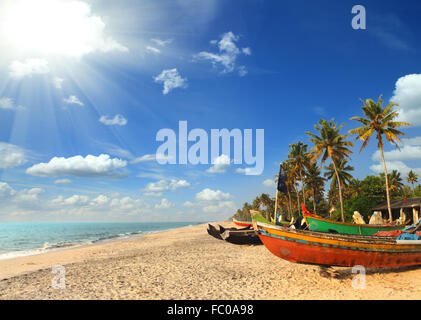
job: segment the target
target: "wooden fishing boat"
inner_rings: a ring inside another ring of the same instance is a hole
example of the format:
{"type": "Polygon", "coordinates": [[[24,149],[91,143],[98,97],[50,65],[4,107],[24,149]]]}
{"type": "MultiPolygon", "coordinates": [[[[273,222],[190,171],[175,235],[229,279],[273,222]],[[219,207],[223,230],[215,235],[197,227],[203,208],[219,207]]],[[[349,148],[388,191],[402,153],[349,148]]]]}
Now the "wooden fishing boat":
{"type": "MultiPolygon", "coordinates": [[[[259,211],[254,210],[250,210],[250,212],[252,217],[252,221],[253,227],[256,231],[255,223],[258,221],[264,223],[276,225],[275,223],[270,222],[265,218],[262,215],[259,211]]],[[[278,225],[286,227],[290,225],[290,222],[284,221],[280,221],[282,222],[278,222],[278,225]]]]}
{"type": "Polygon", "coordinates": [[[401,225],[381,225],[359,224],[337,222],[325,219],[321,217],[317,216],[311,216],[304,213],[304,218],[307,224],[310,231],[347,234],[354,235],[372,235],[380,231],[384,231],[401,230],[407,226],[401,225]]]}
{"type": "Polygon", "coordinates": [[[333,234],[310,231],[290,229],[260,222],[256,222],[258,235],[263,243],[270,252],[281,258],[294,263],[312,264],[328,266],[336,266],[351,267],[359,265],[366,267],[395,267],[421,265],[421,240],[395,240],[397,238],[373,236],[363,236],[340,234],[333,234]]]}
{"type": "Polygon", "coordinates": [[[221,236],[225,241],[235,244],[244,245],[244,244],[251,245],[261,245],[262,243],[257,234],[255,230],[251,229],[247,230],[239,230],[225,229],[224,227],[220,226],[221,236]]]}
{"type": "Polygon", "coordinates": [[[235,224],[239,226],[247,227],[248,226],[252,226],[252,221],[239,221],[234,218],[232,218],[232,219],[234,223],[235,224]]]}
{"type": "Polygon", "coordinates": [[[217,239],[222,240],[223,240],[221,236],[221,234],[220,230],[219,230],[212,225],[210,224],[208,224],[208,228],[207,230],[208,234],[212,236],[217,239]]]}

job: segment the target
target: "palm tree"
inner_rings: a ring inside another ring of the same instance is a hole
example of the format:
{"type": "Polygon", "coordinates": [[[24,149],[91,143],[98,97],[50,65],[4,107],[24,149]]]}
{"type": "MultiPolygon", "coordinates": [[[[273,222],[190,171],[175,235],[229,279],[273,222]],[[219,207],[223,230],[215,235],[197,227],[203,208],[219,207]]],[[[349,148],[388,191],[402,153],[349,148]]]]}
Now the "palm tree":
{"type": "Polygon", "coordinates": [[[329,121],[322,119],[313,127],[319,132],[319,136],[310,132],[305,133],[310,136],[310,140],[315,146],[309,151],[313,152],[313,160],[317,160],[321,157],[322,166],[328,158],[331,160],[333,165],[338,182],[339,195],[341,207],[341,217],[343,222],[345,221],[344,216],[342,192],[342,187],[334,159],[339,160],[345,157],[348,157],[353,152],[346,147],[352,147],[353,143],[349,141],[345,141],[347,135],[341,135],[340,131],[344,124],[338,125],[333,119],[329,121]]]}
{"type": "Polygon", "coordinates": [[[348,165],[348,161],[344,158],[343,159],[337,160],[334,159],[332,163],[326,169],[325,176],[328,180],[332,179],[331,183],[331,187],[332,191],[337,189],[339,191],[338,185],[338,181],[340,181],[341,186],[345,188],[348,184],[352,181],[353,177],[349,172],[354,170],[353,166],[348,165]],[[340,179],[334,179],[335,176],[337,171],[339,178],[340,179]],[[333,163],[336,165],[336,171],[334,166],[333,163]]]}
{"type": "MultiPolygon", "coordinates": [[[[303,186],[301,191],[303,199],[303,202],[305,202],[304,185],[304,175],[305,169],[308,165],[310,161],[307,150],[308,146],[302,142],[300,142],[293,144],[289,145],[290,149],[291,149],[287,157],[291,160],[291,173],[296,176],[303,186]]],[[[298,196],[298,190],[297,193],[298,196]]]]}
{"type": "MultiPolygon", "coordinates": [[[[395,194],[397,194],[404,189],[404,185],[402,182],[403,180],[400,173],[396,170],[393,170],[388,176],[389,190],[392,195],[395,194]]],[[[384,173],[381,173],[380,175],[384,180],[384,173]]]]}
{"type": "Polygon", "coordinates": [[[360,152],[365,148],[373,135],[375,135],[378,142],[378,147],[380,151],[384,169],[387,201],[390,223],[392,220],[392,213],[390,203],[389,185],[386,165],[384,157],[384,149],[383,136],[385,136],[386,140],[395,145],[399,149],[398,143],[400,140],[398,136],[406,134],[396,129],[412,124],[406,122],[394,121],[399,115],[398,111],[392,109],[398,104],[391,102],[383,108],[382,94],[380,96],[377,103],[371,99],[364,100],[362,109],[365,117],[354,117],[350,119],[360,122],[363,126],[349,131],[350,134],[355,134],[358,136],[355,138],[363,141],[360,152]]]}
{"type": "Polygon", "coordinates": [[[311,188],[313,201],[313,208],[315,212],[316,210],[316,195],[319,191],[323,191],[324,189],[324,183],[325,179],[321,176],[321,168],[316,165],[318,164],[314,162],[310,162],[307,168],[305,176],[305,182],[308,187],[311,188]]]}
{"type": "Polygon", "coordinates": [[[363,184],[361,180],[352,178],[349,184],[346,192],[350,198],[356,197],[362,193],[363,189],[363,184]]]}
{"type": "Polygon", "coordinates": [[[412,184],[413,194],[414,195],[415,195],[415,191],[414,184],[418,182],[418,177],[420,176],[411,170],[408,174],[406,178],[407,182],[412,184]]]}

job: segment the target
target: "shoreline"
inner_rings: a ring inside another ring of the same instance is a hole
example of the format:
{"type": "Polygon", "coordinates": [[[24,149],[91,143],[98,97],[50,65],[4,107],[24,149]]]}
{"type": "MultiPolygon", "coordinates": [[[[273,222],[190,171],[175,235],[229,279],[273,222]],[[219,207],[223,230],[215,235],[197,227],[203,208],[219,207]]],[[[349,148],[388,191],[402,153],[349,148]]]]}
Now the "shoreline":
{"type": "MultiPolygon", "coordinates": [[[[262,245],[235,245],[209,236],[206,231],[207,223],[123,239],[114,239],[106,243],[95,243],[82,247],[72,248],[31,256],[22,257],[0,261],[0,299],[20,300],[25,299],[77,300],[116,299],[145,300],[169,300],[173,299],[188,300],[272,300],[297,299],[338,300],[419,299],[421,295],[421,267],[377,269],[367,269],[364,290],[353,289],[354,277],[351,268],[323,268],[316,266],[290,263],[275,256],[262,245]],[[52,267],[57,265],[64,266],[66,289],[53,289],[52,282],[57,275],[52,273],[52,267]]],[[[228,222],[217,222],[225,227],[231,227],[235,224],[228,222]]]]}
{"type": "MultiPolygon", "coordinates": [[[[1,263],[9,265],[9,263],[15,262],[20,263],[19,259],[25,260],[26,265],[35,265],[32,262],[26,263],[26,260],[30,260],[31,257],[40,257],[42,260],[42,256],[46,255],[59,253],[65,251],[99,247],[105,245],[115,243],[130,241],[136,240],[148,235],[162,233],[175,230],[202,225],[207,225],[207,223],[197,223],[199,224],[172,228],[161,230],[149,231],[142,233],[122,236],[112,237],[106,239],[90,241],[83,241],[79,243],[70,243],[63,246],[58,247],[46,250],[46,251],[11,257],[1,259],[2,254],[17,253],[21,251],[6,252],[0,254],[0,281],[8,277],[12,277],[24,275],[27,271],[28,272],[38,271],[39,269],[32,270],[31,268],[23,273],[13,274],[4,276],[4,269],[1,263]]],[[[34,248],[36,249],[22,250],[23,251],[35,251],[43,248],[34,248]]]]}
{"type": "Polygon", "coordinates": [[[20,250],[16,251],[0,252],[0,261],[30,256],[32,256],[54,252],[61,250],[78,248],[90,245],[105,243],[111,241],[128,240],[132,238],[154,233],[169,231],[185,227],[199,225],[204,223],[200,222],[188,222],[187,220],[188,225],[180,227],[168,228],[169,229],[156,230],[127,234],[110,235],[109,237],[103,239],[101,238],[93,240],[83,240],[76,242],[68,242],[60,244],[60,242],[51,244],[47,242],[41,247],[32,248],[20,250]]]}

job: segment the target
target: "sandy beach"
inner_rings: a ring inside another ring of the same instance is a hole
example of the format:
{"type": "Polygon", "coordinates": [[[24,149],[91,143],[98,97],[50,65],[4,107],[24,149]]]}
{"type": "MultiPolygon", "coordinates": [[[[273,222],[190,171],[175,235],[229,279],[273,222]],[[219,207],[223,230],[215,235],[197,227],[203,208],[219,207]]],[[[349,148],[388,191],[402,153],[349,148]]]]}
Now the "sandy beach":
{"type": "MultiPolygon", "coordinates": [[[[367,270],[364,289],[353,289],[353,275],[350,268],[322,268],[315,266],[294,264],[280,259],[270,253],[263,245],[255,246],[245,246],[235,245],[210,237],[206,232],[207,224],[199,225],[108,242],[61,250],[38,255],[23,257],[0,261],[0,299],[210,299],[371,299],[419,299],[421,295],[421,267],[411,268],[376,269],[367,270]],[[61,265],[65,267],[65,289],[54,289],[51,284],[56,275],[51,272],[54,265],[61,265]]],[[[232,223],[222,222],[224,226],[232,226],[232,223]]]]}

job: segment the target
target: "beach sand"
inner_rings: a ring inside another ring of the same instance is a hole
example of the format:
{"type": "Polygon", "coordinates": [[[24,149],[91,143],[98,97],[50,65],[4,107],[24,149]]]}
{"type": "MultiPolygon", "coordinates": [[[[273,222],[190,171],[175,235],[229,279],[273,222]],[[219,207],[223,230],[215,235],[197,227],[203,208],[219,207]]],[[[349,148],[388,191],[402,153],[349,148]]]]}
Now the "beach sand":
{"type": "MultiPolygon", "coordinates": [[[[207,225],[203,224],[126,239],[61,250],[38,255],[23,257],[0,261],[0,299],[197,299],[395,299],[421,299],[421,267],[413,268],[374,269],[368,270],[365,282],[365,289],[354,290],[352,268],[331,268],[327,269],[316,266],[294,264],[280,259],[272,254],[263,246],[245,246],[235,245],[210,237],[206,231],[207,225]],[[66,289],[54,289],[51,284],[56,275],[51,272],[54,265],[61,265],[65,267],[66,289]]],[[[223,222],[222,225],[229,227],[231,223],[223,222]]]]}

